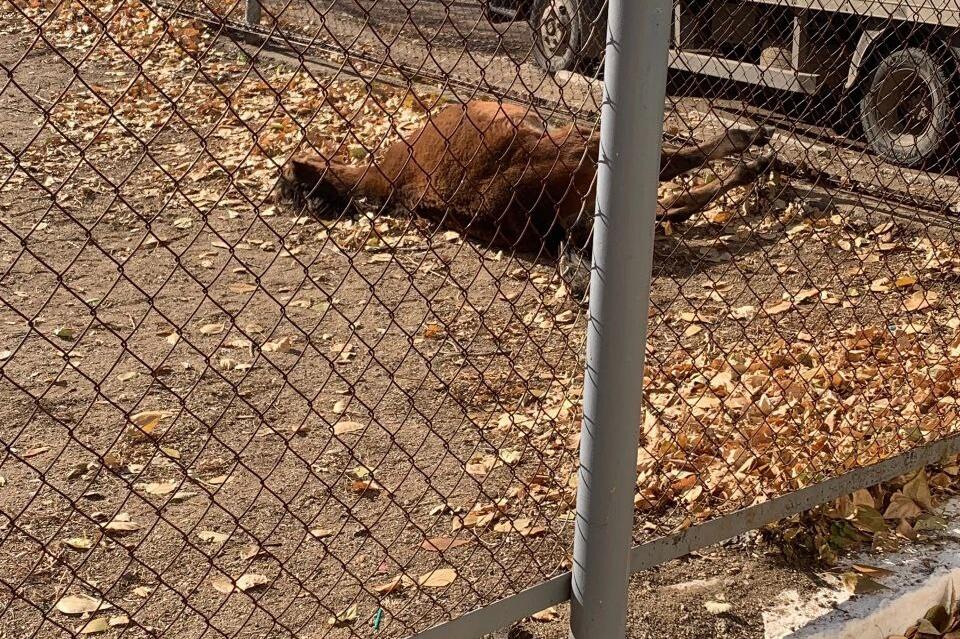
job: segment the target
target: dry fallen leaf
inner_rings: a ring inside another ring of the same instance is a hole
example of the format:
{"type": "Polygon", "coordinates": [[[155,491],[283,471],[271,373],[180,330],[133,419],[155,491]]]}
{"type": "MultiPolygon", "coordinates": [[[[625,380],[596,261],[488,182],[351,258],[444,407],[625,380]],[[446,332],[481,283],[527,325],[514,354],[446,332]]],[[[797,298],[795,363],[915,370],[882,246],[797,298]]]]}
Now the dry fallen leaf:
{"type": "Polygon", "coordinates": [[[179,482],[170,481],[172,482],[157,482],[138,485],[143,491],[151,495],[160,496],[166,495],[173,492],[180,485],[179,482]]]}
{"type": "Polygon", "coordinates": [[[229,538],[229,534],[206,530],[198,532],[198,537],[203,541],[209,543],[223,543],[229,538]]]}
{"type": "Polygon", "coordinates": [[[263,352],[269,352],[288,353],[292,347],[292,340],[288,337],[284,337],[274,341],[268,341],[263,344],[261,348],[263,352]]]}
{"type": "Polygon", "coordinates": [[[257,290],[257,286],[253,284],[245,283],[238,283],[228,286],[229,290],[235,293],[240,294],[244,294],[253,292],[257,290]]]}
{"type": "Polygon", "coordinates": [[[192,491],[185,491],[181,490],[172,495],[170,498],[171,503],[181,503],[189,499],[198,495],[199,493],[192,491]]]}
{"type": "Polygon", "coordinates": [[[383,583],[374,585],[373,584],[372,590],[378,594],[387,595],[402,591],[403,590],[414,585],[414,581],[406,575],[399,575],[383,583]]]}
{"type": "Polygon", "coordinates": [[[733,309],[731,312],[731,316],[736,319],[750,319],[754,317],[757,310],[755,306],[749,305],[745,305],[733,309]]]}
{"type": "Polygon", "coordinates": [[[56,609],[61,612],[68,615],[77,615],[95,612],[99,610],[105,610],[113,607],[108,603],[104,602],[100,599],[85,595],[69,595],[59,599],[56,605],[56,609]]]}
{"type": "Polygon", "coordinates": [[[310,528],[309,533],[316,538],[325,538],[333,536],[336,532],[332,529],[326,528],[310,528]]]}
{"type": "Polygon", "coordinates": [[[493,468],[496,464],[497,460],[495,456],[487,454],[488,455],[476,456],[467,462],[465,469],[467,473],[476,478],[484,478],[493,468]]]}
{"type": "Polygon", "coordinates": [[[327,619],[328,625],[335,627],[341,627],[353,624],[357,619],[359,614],[357,604],[353,604],[346,609],[327,619]]]}
{"type": "Polygon", "coordinates": [[[513,520],[505,520],[498,523],[494,526],[494,531],[507,534],[517,532],[522,536],[527,537],[539,536],[545,532],[545,528],[538,526],[534,526],[531,519],[525,518],[520,518],[513,520]]]}
{"type": "Polygon", "coordinates": [[[417,579],[417,583],[422,587],[429,588],[439,588],[448,586],[456,580],[457,574],[455,570],[450,568],[439,569],[423,574],[417,579]]]}
{"type": "Polygon", "coordinates": [[[210,582],[214,589],[223,594],[230,594],[234,589],[234,584],[232,580],[227,577],[222,575],[211,577],[210,582]]]}
{"type": "Polygon", "coordinates": [[[376,493],[383,490],[382,486],[372,479],[365,479],[361,480],[355,480],[349,484],[351,491],[361,494],[368,493],[376,493]]]}
{"type": "Polygon", "coordinates": [[[876,504],[873,496],[868,489],[859,489],[851,495],[852,503],[857,506],[866,506],[871,508],[875,508],[876,504]]]}
{"type": "Polygon", "coordinates": [[[423,336],[428,339],[439,339],[443,337],[444,331],[442,327],[439,324],[431,323],[426,326],[426,327],[423,333],[423,336]]]}
{"type": "Polygon", "coordinates": [[[79,631],[79,633],[84,635],[91,634],[96,634],[106,632],[110,627],[109,618],[105,617],[100,617],[91,620],[82,627],[79,631]]]}
{"type": "Polygon", "coordinates": [[[799,304],[804,302],[809,299],[813,298],[819,295],[819,290],[815,288],[808,288],[801,290],[795,294],[793,299],[794,303],[799,304]]]}
{"type": "Polygon", "coordinates": [[[169,413],[165,411],[144,411],[135,414],[130,417],[130,421],[138,427],[140,431],[147,435],[151,435],[155,429],[163,419],[169,416],[169,413]]]}
{"type": "Polygon", "coordinates": [[[267,543],[262,546],[256,543],[252,543],[245,546],[239,553],[241,560],[246,561],[250,561],[255,559],[269,556],[269,552],[267,549],[270,547],[275,547],[281,545],[278,543],[267,543]]]}
{"type": "Polygon", "coordinates": [[[348,434],[360,431],[364,429],[365,425],[359,422],[353,421],[341,421],[334,425],[333,429],[334,435],[341,435],[348,434]]]}
{"type": "Polygon", "coordinates": [[[911,499],[898,491],[891,497],[889,505],[883,515],[885,519],[898,519],[913,518],[921,515],[924,510],[911,499]]]}
{"type": "Polygon", "coordinates": [[[93,541],[85,537],[66,538],[63,543],[70,548],[77,550],[87,550],[93,547],[93,541]]]}
{"type": "Polygon", "coordinates": [[[435,552],[441,552],[461,546],[471,544],[470,540],[445,537],[439,537],[437,538],[428,539],[421,543],[421,548],[428,551],[435,552]]]}
{"type": "Polygon", "coordinates": [[[924,470],[920,470],[912,479],[903,486],[902,491],[905,496],[909,498],[919,506],[927,511],[932,511],[934,507],[933,501],[926,478],[926,474],[924,470]]]}
{"type": "Polygon", "coordinates": [[[180,459],[181,456],[178,450],[170,447],[160,446],[159,450],[166,455],[174,459],[180,459]]]}
{"type": "Polygon", "coordinates": [[[235,584],[238,589],[245,592],[249,590],[258,588],[266,585],[270,582],[269,578],[264,575],[255,573],[247,573],[238,578],[235,584]]]}
{"type": "Polygon", "coordinates": [[[499,459],[505,463],[512,466],[522,459],[522,452],[517,450],[500,450],[498,454],[499,459]]]}
{"type": "Polygon", "coordinates": [[[209,324],[205,324],[199,328],[200,333],[206,336],[216,335],[222,332],[224,328],[223,324],[219,323],[213,323],[209,324]]]}
{"type": "Polygon", "coordinates": [[[853,564],[851,567],[857,572],[861,574],[876,578],[882,578],[887,576],[894,575],[893,571],[878,567],[864,564],[853,564]]]}
{"type": "Polygon", "coordinates": [[[867,594],[886,589],[886,587],[867,575],[854,572],[848,572],[841,575],[841,580],[846,590],[853,594],[867,594]]]}
{"type": "Polygon", "coordinates": [[[895,285],[898,287],[908,287],[913,285],[917,283],[917,278],[913,275],[900,275],[895,281],[895,285]]]}
{"type": "Polygon", "coordinates": [[[142,529],[142,525],[136,522],[132,521],[127,513],[119,513],[114,519],[107,523],[102,525],[105,530],[113,534],[122,535],[142,529]]]}
{"type": "Polygon", "coordinates": [[[126,615],[118,615],[116,616],[111,616],[109,619],[109,626],[112,627],[124,626],[130,624],[130,618],[126,615]]]}
{"type": "Polygon", "coordinates": [[[764,307],[764,310],[767,315],[772,316],[780,314],[793,308],[794,304],[792,300],[783,300],[764,307]]]}
{"type": "Polygon", "coordinates": [[[939,296],[936,292],[919,290],[912,294],[903,302],[903,306],[906,311],[911,312],[927,309],[933,305],[938,301],[939,296]]]}
{"type": "Polygon", "coordinates": [[[331,351],[337,356],[335,361],[342,364],[349,363],[356,357],[357,349],[356,345],[348,343],[338,343],[331,346],[331,351]]]}
{"type": "Polygon", "coordinates": [[[700,324],[691,324],[684,330],[683,336],[688,338],[694,336],[698,334],[704,330],[704,326],[700,324]]]}
{"type": "Polygon", "coordinates": [[[559,613],[555,605],[535,613],[531,617],[532,620],[540,622],[549,622],[559,618],[559,613]]]}
{"type": "Polygon", "coordinates": [[[821,301],[825,304],[832,305],[840,304],[842,300],[839,296],[834,293],[830,291],[821,291],[820,296],[821,301]]]}

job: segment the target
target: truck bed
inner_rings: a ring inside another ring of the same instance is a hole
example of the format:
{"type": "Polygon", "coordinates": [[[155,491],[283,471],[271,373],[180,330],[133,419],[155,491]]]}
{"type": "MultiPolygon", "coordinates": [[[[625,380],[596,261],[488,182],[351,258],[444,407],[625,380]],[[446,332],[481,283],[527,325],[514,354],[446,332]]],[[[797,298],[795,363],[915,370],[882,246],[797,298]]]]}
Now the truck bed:
{"type": "Polygon", "coordinates": [[[864,16],[954,27],[960,26],[960,3],[956,0],[911,0],[904,2],[885,0],[748,0],[754,3],[864,16]]]}

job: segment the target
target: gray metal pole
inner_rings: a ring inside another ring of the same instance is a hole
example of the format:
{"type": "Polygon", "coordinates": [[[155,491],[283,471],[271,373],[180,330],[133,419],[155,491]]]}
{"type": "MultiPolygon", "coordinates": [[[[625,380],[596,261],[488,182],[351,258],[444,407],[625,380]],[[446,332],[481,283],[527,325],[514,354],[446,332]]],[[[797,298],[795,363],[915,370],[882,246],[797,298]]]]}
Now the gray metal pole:
{"type": "Polygon", "coordinates": [[[259,26],[261,21],[261,8],[259,0],[246,0],[245,20],[248,25],[253,26],[259,26]]]}
{"type": "Polygon", "coordinates": [[[575,639],[615,639],[625,637],[627,596],[633,521],[637,449],[641,408],[641,391],[646,337],[667,62],[668,38],[672,0],[610,0],[595,219],[586,364],[571,599],[571,636],[575,639]]]}

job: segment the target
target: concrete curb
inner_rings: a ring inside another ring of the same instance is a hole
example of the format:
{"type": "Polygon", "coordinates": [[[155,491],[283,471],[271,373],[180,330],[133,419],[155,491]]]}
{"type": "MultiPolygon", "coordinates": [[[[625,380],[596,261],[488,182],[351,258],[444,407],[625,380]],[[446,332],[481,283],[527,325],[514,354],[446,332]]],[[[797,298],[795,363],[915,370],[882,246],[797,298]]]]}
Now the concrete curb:
{"type": "Polygon", "coordinates": [[[843,589],[838,578],[831,575],[825,579],[835,583],[802,600],[796,591],[785,591],[763,614],[766,639],[885,639],[891,635],[900,635],[931,607],[946,602],[960,590],[960,499],[945,504],[942,513],[949,525],[935,541],[908,545],[901,552],[878,555],[865,553],[854,558],[847,564],[866,564],[892,571],[892,575],[876,580],[887,587],[879,592],[855,596],[843,589]]]}

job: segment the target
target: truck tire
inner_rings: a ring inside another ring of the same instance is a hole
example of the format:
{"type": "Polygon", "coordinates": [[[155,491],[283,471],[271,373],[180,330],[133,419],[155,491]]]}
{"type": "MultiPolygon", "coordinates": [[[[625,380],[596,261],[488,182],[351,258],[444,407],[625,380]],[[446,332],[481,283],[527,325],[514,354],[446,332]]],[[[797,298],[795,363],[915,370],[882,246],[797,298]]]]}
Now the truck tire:
{"type": "Polygon", "coordinates": [[[537,64],[548,72],[555,72],[565,70],[574,70],[585,53],[587,31],[589,27],[588,20],[581,9],[581,0],[535,0],[531,8],[530,22],[533,34],[533,52],[537,64]]]}
{"type": "Polygon", "coordinates": [[[951,141],[955,114],[955,100],[953,94],[953,81],[949,66],[936,55],[919,48],[907,48],[890,54],[881,60],[868,80],[860,102],[860,121],[866,140],[874,151],[892,161],[906,165],[918,165],[938,157],[945,151],[951,141]]]}

